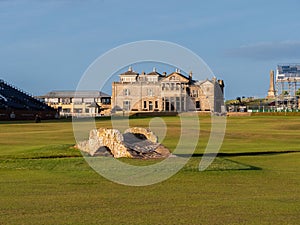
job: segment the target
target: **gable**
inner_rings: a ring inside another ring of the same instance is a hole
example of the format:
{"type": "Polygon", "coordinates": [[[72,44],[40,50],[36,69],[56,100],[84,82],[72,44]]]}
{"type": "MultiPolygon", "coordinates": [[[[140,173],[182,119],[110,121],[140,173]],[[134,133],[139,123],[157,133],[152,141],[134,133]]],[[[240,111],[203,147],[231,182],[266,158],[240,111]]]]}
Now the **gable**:
{"type": "Polygon", "coordinates": [[[162,79],[162,82],[170,82],[175,81],[183,83],[188,83],[189,81],[190,80],[183,75],[175,72],[175,73],[170,74],[166,77],[162,79]]]}

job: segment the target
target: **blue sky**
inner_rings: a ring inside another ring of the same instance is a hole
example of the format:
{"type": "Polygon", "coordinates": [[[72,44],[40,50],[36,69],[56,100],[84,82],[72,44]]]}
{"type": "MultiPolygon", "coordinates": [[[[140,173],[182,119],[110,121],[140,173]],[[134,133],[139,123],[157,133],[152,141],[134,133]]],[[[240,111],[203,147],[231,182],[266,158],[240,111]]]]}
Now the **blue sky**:
{"type": "Polygon", "coordinates": [[[181,1],[136,1],[94,0],[28,1],[0,0],[0,77],[22,89],[35,95],[40,95],[52,90],[73,90],[86,69],[95,59],[109,50],[125,43],[143,40],[160,40],[173,42],[188,48],[197,54],[210,66],[217,78],[223,79],[225,83],[225,96],[227,100],[241,96],[248,96],[265,97],[267,93],[269,80],[269,71],[276,68],[277,63],[300,63],[300,2],[296,0],[276,1],[239,0],[181,1]]]}

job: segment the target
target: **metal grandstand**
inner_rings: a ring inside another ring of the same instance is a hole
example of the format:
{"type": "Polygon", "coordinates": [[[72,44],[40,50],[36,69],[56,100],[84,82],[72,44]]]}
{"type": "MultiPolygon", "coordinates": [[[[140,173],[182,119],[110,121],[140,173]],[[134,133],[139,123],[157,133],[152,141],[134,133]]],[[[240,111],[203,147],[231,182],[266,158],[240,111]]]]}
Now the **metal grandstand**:
{"type": "Polygon", "coordinates": [[[12,113],[14,114],[14,118],[24,119],[28,118],[32,119],[37,114],[38,114],[44,117],[52,118],[56,114],[56,110],[55,110],[26,92],[18,88],[13,85],[8,83],[1,79],[0,80],[0,119],[5,119],[9,118],[12,113]]]}
{"type": "Polygon", "coordinates": [[[275,81],[276,90],[277,106],[287,107],[289,109],[294,109],[298,108],[298,100],[299,96],[296,95],[297,91],[300,87],[300,64],[280,64],[278,65],[277,65],[275,81]]]}

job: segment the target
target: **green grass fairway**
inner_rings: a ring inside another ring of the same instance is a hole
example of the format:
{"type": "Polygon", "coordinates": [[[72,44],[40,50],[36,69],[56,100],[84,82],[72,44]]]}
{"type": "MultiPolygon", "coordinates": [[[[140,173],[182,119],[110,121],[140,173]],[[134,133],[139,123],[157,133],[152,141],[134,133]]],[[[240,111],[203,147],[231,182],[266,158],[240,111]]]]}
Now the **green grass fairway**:
{"type": "MultiPolygon", "coordinates": [[[[73,148],[75,142],[71,121],[43,121],[39,124],[28,122],[17,123],[5,122],[0,123],[0,224],[192,224],[300,224],[300,116],[258,116],[256,117],[228,117],[227,122],[227,130],[220,154],[205,172],[198,172],[198,165],[210,134],[210,117],[200,117],[201,132],[195,154],[179,172],[168,180],[149,186],[141,187],[123,186],[107,180],[91,169],[79,152],[73,148]]],[[[176,146],[180,130],[178,117],[162,117],[169,128],[163,144],[173,150],[176,146]]],[[[156,160],[143,160],[121,159],[123,162],[141,166],[156,163],[156,160]]],[[[152,118],[136,118],[129,121],[130,126],[147,126],[152,118]]],[[[97,127],[112,127],[110,120],[100,119],[96,121],[97,127]]]]}

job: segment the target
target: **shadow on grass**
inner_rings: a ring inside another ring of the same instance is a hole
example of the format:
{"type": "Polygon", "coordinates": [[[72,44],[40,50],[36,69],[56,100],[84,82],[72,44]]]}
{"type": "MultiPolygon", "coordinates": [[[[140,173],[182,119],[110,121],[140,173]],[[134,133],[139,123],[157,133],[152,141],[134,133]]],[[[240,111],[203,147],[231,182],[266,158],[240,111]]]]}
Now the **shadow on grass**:
{"type": "MultiPolygon", "coordinates": [[[[266,155],[266,156],[270,155],[283,154],[296,153],[300,153],[300,151],[294,151],[290,150],[288,151],[275,151],[253,152],[248,152],[226,153],[221,153],[215,154],[217,153],[205,154],[205,156],[208,157],[215,157],[212,163],[205,171],[223,171],[244,170],[262,170],[262,168],[260,167],[255,166],[243,163],[226,158],[224,157],[246,156],[257,156],[266,155]]],[[[198,153],[199,154],[194,154],[192,155],[190,160],[189,161],[182,170],[185,171],[199,171],[199,164],[201,159],[204,155],[204,154],[198,153]]],[[[176,155],[179,157],[190,157],[190,155],[185,155],[181,154],[183,155],[176,155]]]]}
{"type": "MultiPolygon", "coordinates": [[[[206,170],[202,172],[209,171],[232,171],[251,170],[262,170],[262,168],[242,163],[229,159],[221,157],[216,157],[206,170]]],[[[193,156],[189,161],[183,168],[182,171],[191,172],[199,172],[199,163],[202,157],[197,157],[193,156]]]]}
{"type": "MultiPolygon", "coordinates": [[[[90,157],[86,155],[83,155],[70,144],[65,144],[63,145],[56,145],[37,148],[23,154],[12,156],[13,155],[0,157],[0,168],[18,168],[20,165],[22,168],[41,169],[58,168],[57,166],[69,168],[80,170],[82,165],[87,164],[83,167],[88,167],[87,163],[84,163],[83,157],[90,157]],[[82,162],[74,167],[73,162],[78,162],[82,162]]],[[[300,151],[266,151],[264,152],[250,152],[228,153],[208,154],[204,156],[209,157],[215,157],[213,161],[205,171],[229,171],[252,170],[262,170],[262,168],[238,162],[226,157],[245,156],[273,155],[277,154],[300,153],[300,151]]],[[[204,154],[183,155],[176,155],[179,157],[190,157],[186,165],[180,170],[184,172],[199,172],[199,164],[204,155],[204,154]]],[[[138,166],[146,166],[160,162],[163,159],[157,160],[153,159],[149,160],[122,158],[117,160],[119,160],[127,164],[138,166]]]]}
{"type": "MultiPolygon", "coordinates": [[[[58,158],[20,159],[0,159],[0,170],[45,170],[49,171],[62,170],[70,170],[75,171],[88,170],[92,170],[83,158],[75,157],[56,157],[58,158]]],[[[220,157],[217,157],[207,169],[202,172],[211,171],[230,171],[253,170],[262,170],[261,168],[220,157]]],[[[202,158],[194,158],[196,157],[190,159],[186,165],[179,171],[183,172],[199,172],[199,163],[202,158]]],[[[158,162],[154,160],[126,159],[128,160],[120,160],[125,163],[130,164],[137,166],[147,166],[158,162]]]]}
{"type": "MultiPolygon", "coordinates": [[[[285,154],[292,153],[300,153],[300,151],[296,150],[289,150],[283,151],[277,150],[279,151],[268,151],[250,152],[244,152],[226,153],[211,153],[205,154],[205,155],[209,157],[213,157],[217,155],[217,157],[226,157],[243,156],[252,156],[269,155],[285,154]]],[[[191,156],[193,157],[202,157],[204,156],[204,153],[196,153],[191,156]]],[[[176,156],[185,157],[190,157],[190,155],[187,155],[181,154],[176,156]]]]}

